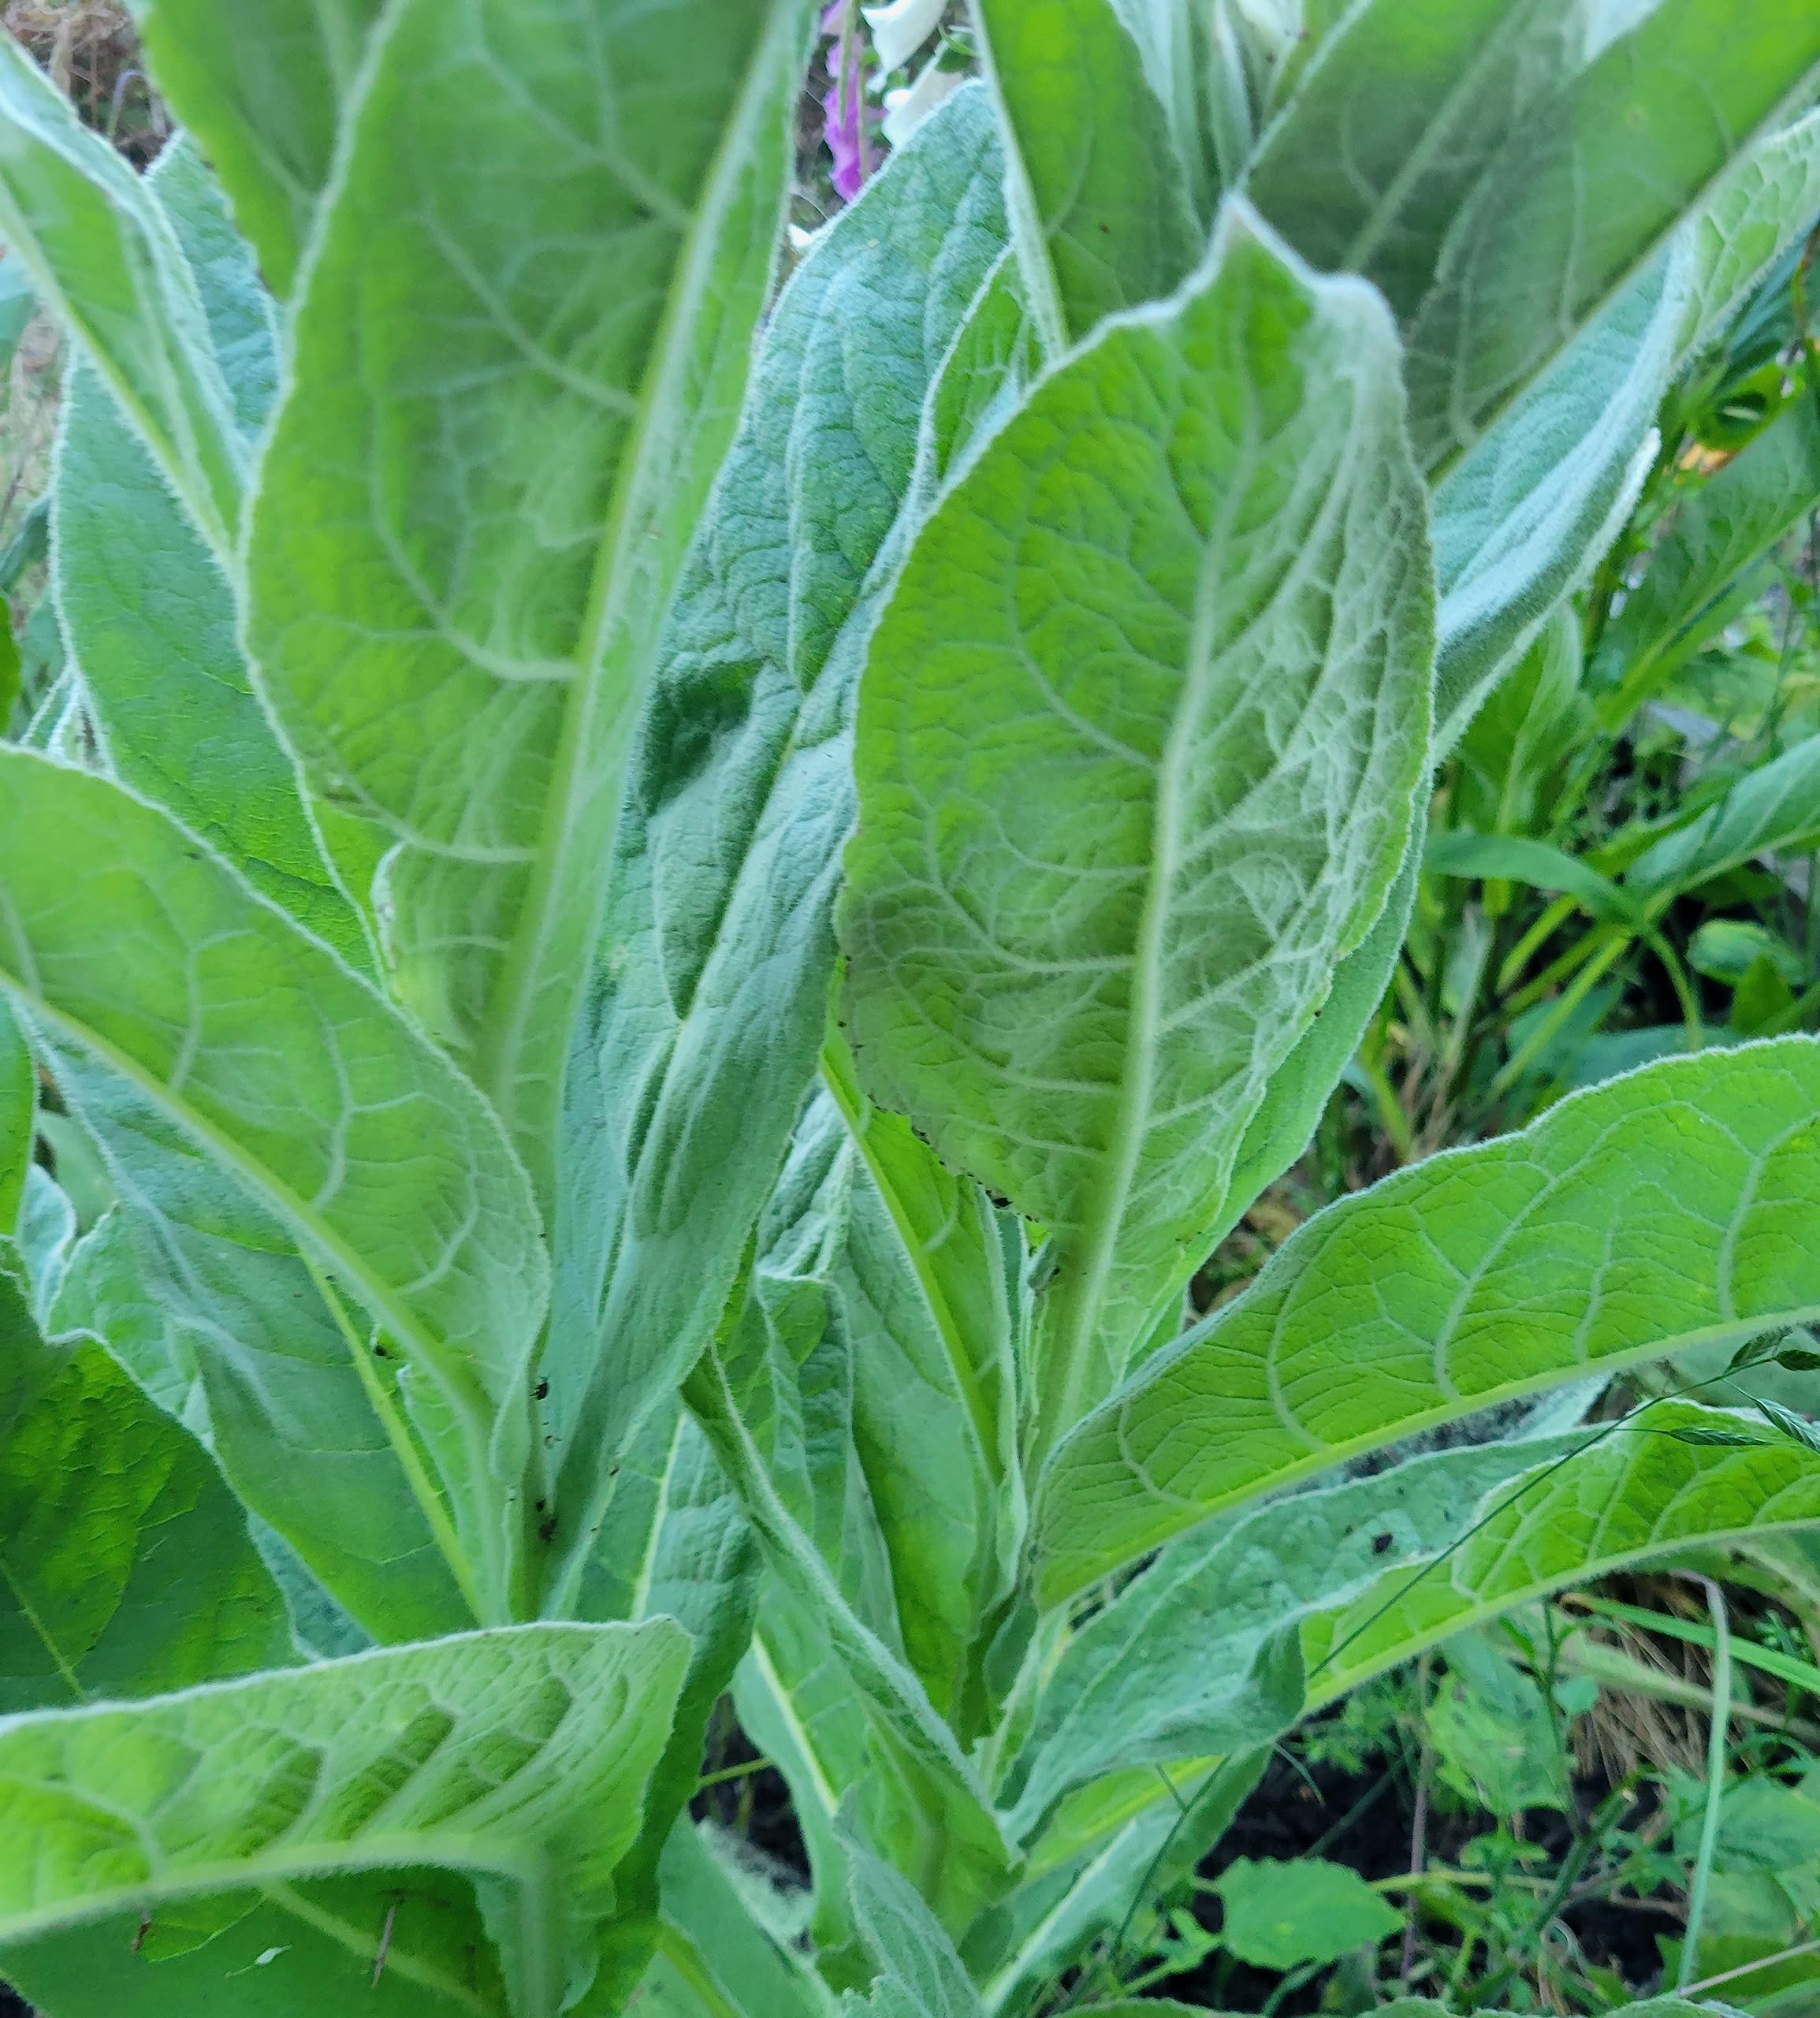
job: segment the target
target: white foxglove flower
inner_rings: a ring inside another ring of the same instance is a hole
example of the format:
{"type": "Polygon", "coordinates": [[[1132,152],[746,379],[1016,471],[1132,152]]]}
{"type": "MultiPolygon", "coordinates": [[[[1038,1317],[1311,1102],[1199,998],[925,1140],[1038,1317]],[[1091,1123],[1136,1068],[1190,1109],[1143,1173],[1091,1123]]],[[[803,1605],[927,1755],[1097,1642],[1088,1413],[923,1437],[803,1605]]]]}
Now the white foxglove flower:
{"type": "Polygon", "coordinates": [[[888,4],[862,6],[861,10],[872,32],[880,66],[886,73],[901,67],[932,33],[942,18],[946,0],[888,0],[888,4]]]}

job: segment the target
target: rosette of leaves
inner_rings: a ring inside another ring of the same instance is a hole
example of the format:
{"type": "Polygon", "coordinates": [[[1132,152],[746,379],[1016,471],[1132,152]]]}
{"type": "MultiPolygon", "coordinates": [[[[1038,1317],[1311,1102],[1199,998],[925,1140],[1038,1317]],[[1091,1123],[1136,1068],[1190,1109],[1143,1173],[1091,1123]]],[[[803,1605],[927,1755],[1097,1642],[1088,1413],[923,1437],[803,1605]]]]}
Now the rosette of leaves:
{"type": "Polygon", "coordinates": [[[1270,11],[984,0],[981,66],[775,288],[791,132],[814,11],[787,0],[401,0],[342,7],[150,0],[145,47],[183,131],[143,180],[87,133],[23,57],[0,62],[0,229],[73,342],[50,524],[65,676],[0,769],[8,1354],[0,1967],[47,2012],[317,2010],[340,1987],[382,2012],[1024,2012],[1204,1850],[1282,1730],[1361,1675],[1602,1566],[1820,1520],[1820,1460],[1800,1438],[1683,1402],[1596,1435],[1543,1426],[1337,1483],[1321,1473],[1483,1408],[1820,1316],[1820,1048],[1795,1040],[1669,1062],[1346,1201],[1289,1242],[1248,1295],[1182,1333],[1182,1292],[1215,1242],[1301,1148],[1383,987],[1408,915],[1431,762],[1592,564],[1627,508],[1663,387],[1820,207],[1820,28],[1762,2],[1360,0],[1276,36],[1270,11]],[[687,1819],[708,1712],[724,1690],[788,1782],[814,1875],[806,1947],[687,1819]]]}

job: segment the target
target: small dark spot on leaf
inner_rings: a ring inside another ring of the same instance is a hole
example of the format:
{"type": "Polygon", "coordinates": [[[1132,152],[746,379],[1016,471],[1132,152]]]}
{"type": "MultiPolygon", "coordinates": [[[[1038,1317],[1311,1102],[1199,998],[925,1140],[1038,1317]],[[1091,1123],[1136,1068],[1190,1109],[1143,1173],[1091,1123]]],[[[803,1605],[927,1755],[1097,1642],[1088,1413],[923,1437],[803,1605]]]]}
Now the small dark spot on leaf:
{"type": "Polygon", "coordinates": [[[546,1517],[539,1523],[538,1533],[541,1540],[546,1543],[552,1540],[556,1531],[557,1523],[556,1517],[553,1515],[546,1517]]]}
{"type": "Polygon", "coordinates": [[[548,1398],[549,1389],[549,1383],[547,1378],[539,1380],[534,1391],[535,1398],[540,1402],[548,1398]]]}
{"type": "Polygon", "coordinates": [[[1394,1537],[1390,1532],[1386,1532],[1375,1536],[1372,1540],[1374,1554],[1382,1554],[1391,1546],[1394,1537]]]}

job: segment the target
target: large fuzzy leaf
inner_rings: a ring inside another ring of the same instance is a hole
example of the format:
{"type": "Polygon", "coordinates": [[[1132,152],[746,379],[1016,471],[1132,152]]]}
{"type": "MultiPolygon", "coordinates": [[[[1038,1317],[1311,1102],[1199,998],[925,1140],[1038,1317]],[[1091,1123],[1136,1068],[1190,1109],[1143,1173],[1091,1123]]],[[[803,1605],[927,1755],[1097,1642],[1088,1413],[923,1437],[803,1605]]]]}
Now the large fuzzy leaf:
{"type": "Polygon", "coordinates": [[[928,1888],[929,1902],[951,1931],[962,1929],[1001,1885],[1014,1859],[977,1776],[917,1677],[891,1647],[858,1615],[823,1558],[772,1482],[759,1449],[739,1413],[724,1369],[710,1351],[684,1384],[684,1398],[705,1432],[764,1547],[769,1568],[841,1674],[865,1721],[877,1761],[859,1796],[872,1845],[901,1869],[919,1874],[928,1888]]]}
{"type": "Polygon", "coordinates": [[[602,896],[624,750],[672,586],[739,408],[753,328],[769,287],[806,13],[802,0],[396,0],[377,32],[293,322],[292,382],[266,455],[248,545],[249,636],[260,683],[319,799],[355,808],[393,839],[374,894],[396,990],[489,1093],[546,1197],[560,1078],[602,896]]]}
{"type": "MultiPolygon", "coordinates": [[[[235,597],[217,558],[177,502],[161,471],[92,366],[78,362],[69,380],[51,501],[53,578],[64,638],[115,775],[163,805],[236,864],[262,891],[357,965],[370,958],[353,911],[332,884],[303,806],[293,769],[253,694],[237,639],[235,597]]],[[[162,156],[147,185],[202,246],[218,247],[199,281],[205,307],[214,303],[249,421],[262,420],[277,377],[274,337],[260,309],[249,260],[190,144],[180,140],[162,156]]]]}
{"type": "Polygon", "coordinates": [[[975,12],[1008,133],[1007,193],[1021,270],[1044,346],[1053,358],[1106,317],[1171,292],[1200,261],[1206,232],[1191,195],[1201,162],[1178,143],[1182,136],[1160,102],[1137,42],[1109,0],[981,0],[975,12]]]}
{"type": "Polygon", "coordinates": [[[836,1052],[828,1074],[836,1091],[812,1103],[761,1227],[747,1316],[731,1348],[750,1369],[735,1382],[743,1416],[763,1438],[769,1467],[855,1603],[914,1668],[942,1715],[969,1741],[982,1726],[981,1644],[1014,1581],[1023,1506],[1017,1463],[1014,1338],[1016,1306],[1003,1229],[977,1187],[947,1173],[900,1119],[870,1108],[836,1052]]]}
{"type": "Polygon", "coordinates": [[[1415,442],[1425,467],[1442,467],[1467,448],[1545,369],[1575,329],[1592,318],[1647,266],[1681,218],[1718,188],[1733,158],[1804,103],[1820,80],[1820,17],[1790,13],[1782,0],[1661,0],[1638,23],[1527,112],[1456,218],[1410,335],[1409,373],[1415,442]]]}
{"type": "Polygon", "coordinates": [[[1130,1351],[1205,1256],[1245,1130],[1274,1071],[1308,1026],[1340,959],[1376,919],[1402,858],[1425,755],[1432,614],[1424,501],[1401,434],[1394,337],[1378,297],[1356,281],[1316,279],[1231,207],[1208,266],[1178,299],[1115,325],[1042,383],[945,498],[919,538],[869,649],[856,761],[862,810],[840,917],[849,965],[843,1008],[865,1084],[927,1130],[939,1154],[1049,1229],[1059,1265],[1040,1305],[1037,1368],[1040,1435],[1052,1438],[1111,1387],[1130,1351]]]}
{"type": "Polygon", "coordinates": [[[842,2012],[857,2018],[983,2018],[983,2006],[949,1940],[921,1897],[905,1878],[873,1854],[857,1831],[844,1830],[843,1844],[849,1864],[849,1893],[853,1919],[880,1972],[869,1995],[850,1992],[843,1998],[842,2012]]]}
{"type": "MultiPolygon", "coordinates": [[[[636,1834],[646,1782],[667,1734],[687,1643],[672,1625],[639,1627],[549,1625],[513,1628],[195,1689],[137,1704],[41,1713],[0,1721],[0,1798],[9,1824],[0,1859],[0,1942],[12,1945],[128,1912],[154,1919],[161,1908],[198,1896],[285,1888],[341,1873],[425,1867],[475,1878],[519,2018],[552,2018],[591,1982],[600,1925],[613,1908],[613,1870],[636,1834]]],[[[463,1961],[459,1947],[439,1959],[452,1977],[463,1961]]]]}
{"type": "Polygon", "coordinates": [[[213,551],[224,557],[233,551],[244,480],[245,456],[229,393],[216,361],[195,284],[171,226],[150,191],[110,143],[80,124],[71,106],[14,40],[0,39],[0,236],[28,266],[41,296],[74,332],[122,404],[213,551]]]}
{"type": "Polygon", "coordinates": [[[1472,1409],[1709,1340],[1721,1342],[1820,1315],[1820,1271],[1800,1230],[1820,1199],[1820,1042],[1801,1037],[1663,1063],[1561,1103],[1526,1132],[1431,1159],[1326,1212],[1284,1243],[1249,1291],[1152,1360],[1061,1447],[1039,1492],[1033,1525],[1043,1597],[1051,1603],[1212,1514],[1472,1409]]]}
{"type": "Polygon", "coordinates": [[[1482,175],[1539,95],[1576,69],[1585,28],[1575,0],[1368,0],[1344,9],[1333,32],[1318,39],[1260,143],[1246,179],[1247,192],[1271,221],[1318,267],[1362,272],[1382,289],[1402,322],[1413,319],[1428,289],[1451,225],[1482,175]]]}
{"type": "Polygon", "coordinates": [[[672,1837],[694,1833],[685,1811],[700,1773],[707,1722],[747,1649],[760,1587],[756,1539],[697,1424],[680,1407],[649,1420],[623,1463],[617,1491],[602,1528],[593,1573],[582,1590],[577,1610],[588,1619],[671,1618],[690,1633],[692,1645],[668,1742],[653,1775],[642,1826],[616,1882],[618,1912],[603,1961],[603,1974],[621,1997],[632,1992],[661,1938],[660,1907],[667,1902],[667,1880],[659,1882],[672,1837]]]}
{"type": "Polygon", "coordinates": [[[174,1689],[224,1675],[287,1665],[294,1659],[285,1603],[249,1539],[243,1516],[206,1454],[185,1431],[161,1413],[104,1350],[88,1342],[67,1348],[45,1345],[17,1286],[0,1275],[0,1712],[174,1689]]]}
{"type": "Polygon", "coordinates": [[[359,1625],[381,1643],[431,1638],[467,1628],[474,1618],[450,1566],[462,1553],[404,1414],[396,1353],[364,1327],[346,1331],[288,1231],[126,1080],[65,1045],[53,1057],[64,1100],[99,1142],[118,1202],[72,1251],[46,1319],[53,1333],[83,1333],[102,1341],[154,1400],[206,1443],[240,1500],[277,1532],[359,1625]]]}
{"type": "Polygon", "coordinates": [[[1652,424],[1671,375],[1693,346],[1725,321],[1764,269],[1807,230],[1820,203],[1820,113],[1762,140],[1737,161],[1655,262],[1576,334],[1526,392],[1446,474],[1435,491],[1435,538],[1440,590],[1436,714],[1438,750],[1450,748],[1491,687],[1522,655],[1558,604],[1595,566],[1628,516],[1653,449],[1652,424]]]}
{"type": "Polygon", "coordinates": [[[815,244],[772,316],[748,408],[681,586],[641,732],[586,1020],[570,1070],[556,1231],[562,1265],[545,1368],[558,1451],[568,1454],[559,1495],[566,1579],[579,1574],[616,1454],[634,1426],[697,1357],[728,1299],[745,1242],[780,1167],[821,1044],[834,955],[831,915],[840,848],[853,819],[850,721],[862,642],[901,553],[925,394],[1004,244],[990,106],[981,91],[962,90],[815,244]]]}
{"type": "Polygon", "coordinates": [[[1304,1620],[1345,1603],[1404,1567],[1429,1564],[1471,1527],[1480,1504],[1512,1480],[1582,1448],[1593,1432],[1571,1431],[1415,1457],[1383,1473],[1293,1495],[1220,1521],[1175,1542],[1073,1636],[1042,1688],[1030,1733],[1003,1791],[1017,1801],[1018,1826],[1027,1831],[1067,1790],[1116,1770],[1223,1754],[1274,1736],[1301,1712],[1301,1662],[1293,1660],[1295,1689],[1274,1730],[1256,1728],[1259,1672],[1292,1653],[1304,1620]]]}
{"type": "Polygon", "coordinates": [[[289,296],[323,188],[329,180],[341,111],[353,88],[367,35],[381,11],[381,0],[267,0],[255,9],[229,0],[135,0],[141,16],[139,30],[161,93],[202,143],[228,189],[240,225],[257,251],[266,280],[278,296],[289,296]]]}
{"type": "Polygon", "coordinates": [[[1759,1441],[1751,1443],[1751,1420],[1682,1403],[1665,1403],[1642,1412],[1636,1423],[1559,1465],[1545,1465],[1486,1494],[1460,1547],[1426,1573],[1420,1563],[1394,1568],[1344,1605],[1308,1621],[1302,1629],[1312,1708],[1331,1700],[1368,1676],[1407,1659],[1446,1637],[1554,1591],[1683,1549],[1723,1544],[1820,1523],[1820,1457],[1804,1445],[1755,1424],[1759,1441]],[[1700,1441],[1715,1430],[1744,1444],[1700,1441]]]}
{"type": "Polygon", "coordinates": [[[547,1267],[529,1188],[492,1115],[449,1065],[374,992],[164,815],[110,783],[18,750],[0,751],[0,782],[11,816],[0,841],[0,982],[50,1028],[123,1075],[251,1192],[313,1258],[351,1290],[416,1372],[418,1420],[436,1442],[488,1607],[506,1603],[510,1541],[488,1450],[497,1420],[504,1410],[501,1462],[508,1480],[523,1461],[523,1379],[545,1301],[547,1267]],[[45,845],[58,832],[84,836],[78,859],[45,845]]]}

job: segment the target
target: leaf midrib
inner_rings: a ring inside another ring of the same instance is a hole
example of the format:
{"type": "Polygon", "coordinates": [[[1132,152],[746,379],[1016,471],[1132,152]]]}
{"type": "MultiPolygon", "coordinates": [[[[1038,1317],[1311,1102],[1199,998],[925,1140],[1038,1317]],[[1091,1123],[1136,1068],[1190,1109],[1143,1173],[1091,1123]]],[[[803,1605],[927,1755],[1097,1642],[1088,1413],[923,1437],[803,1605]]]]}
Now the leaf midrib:
{"type": "MultiPolygon", "coordinates": [[[[1090,1566],[1059,1576],[1038,1572],[1040,1599],[1046,1609],[1066,1602],[1094,1581],[1203,1522],[1391,1443],[1509,1401],[1526,1398],[1594,1374],[1613,1375],[1640,1364],[1706,1346],[1740,1342],[1778,1326],[1820,1323],[1820,1301],[1769,1311],[1657,1339],[1640,1346],[1554,1368],[1524,1379],[1476,1390],[1457,1402],[1401,1414],[1387,1430],[1382,1425],[1349,1439],[1322,1444],[1318,1450],[1213,1499],[1176,1502],[1134,1542],[1120,1541],[1115,1559],[1103,1553],[1091,1558],[1090,1566]]],[[[1081,1557],[1077,1548],[1050,1563],[1081,1557]]],[[[1134,1482],[1129,1473],[1119,1483],[1126,1488],[1134,1482]]]]}
{"type": "MultiPolygon", "coordinates": [[[[642,378],[637,405],[592,571],[549,791],[524,901],[494,986],[479,1047],[483,1084],[513,1140],[522,1139],[519,1070],[542,990],[551,984],[540,958],[560,933],[573,889],[568,870],[594,807],[608,809],[602,825],[610,828],[620,792],[601,780],[603,772],[616,781],[623,769],[631,717],[643,681],[621,681],[617,694],[609,693],[608,649],[620,625],[631,565],[626,535],[638,529],[635,511],[649,486],[659,415],[676,409],[699,308],[713,289],[714,255],[728,209],[741,199],[752,143],[795,14],[792,0],[772,0],[733,110],[725,125],[676,266],[655,341],[642,378]]],[[[574,974],[557,978],[571,1000],[580,992],[598,919],[587,926],[574,974]]],[[[600,835],[585,871],[602,888],[607,874],[607,836],[600,835]]],[[[661,615],[654,616],[644,646],[653,647],[661,615]]]]}

